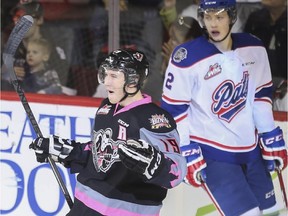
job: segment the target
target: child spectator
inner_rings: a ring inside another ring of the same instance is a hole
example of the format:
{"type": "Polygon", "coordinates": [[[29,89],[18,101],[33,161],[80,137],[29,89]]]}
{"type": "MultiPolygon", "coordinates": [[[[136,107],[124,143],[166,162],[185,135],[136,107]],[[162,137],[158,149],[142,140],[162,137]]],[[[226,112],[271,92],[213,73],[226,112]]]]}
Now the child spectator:
{"type": "MultiPolygon", "coordinates": [[[[32,16],[34,21],[32,26],[27,33],[20,44],[14,57],[15,58],[14,65],[14,70],[16,74],[19,81],[22,82],[26,75],[25,70],[28,66],[26,60],[27,45],[30,40],[44,38],[50,42],[51,46],[51,52],[49,60],[50,64],[49,64],[53,69],[59,73],[58,75],[60,79],[62,85],[65,86],[67,82],[67,78],[69,70],[69,66],[64,49],[55,42],[54,38],[42,31],[44,22],[44,9],[39,2],[26,2],[22,3],[19,3],[11,10],[12,20],[15,25],[23,15],[28,15],[32,16]]],[[[13,86],[9,83],[10,79],[10,75],[6,70],[2,68],[1,75],[1,90],[10,91],[14,91],[13,86]]]]}
{"type": "Polygon", "coordinates": [[[26,92],[30,92],[46,94],[60,94],[62,93],[60,81],[57,73],[54,69],[49,69],[48,65],[48,61],[51,53],[51,47],[47,40],[40,38],[42,39],[35,39],[28,42],[27,46],[27,50],[26,59],[28,66],[28,70],[25,71],[25,76],[23,82],[23,88],[26,92]]]}

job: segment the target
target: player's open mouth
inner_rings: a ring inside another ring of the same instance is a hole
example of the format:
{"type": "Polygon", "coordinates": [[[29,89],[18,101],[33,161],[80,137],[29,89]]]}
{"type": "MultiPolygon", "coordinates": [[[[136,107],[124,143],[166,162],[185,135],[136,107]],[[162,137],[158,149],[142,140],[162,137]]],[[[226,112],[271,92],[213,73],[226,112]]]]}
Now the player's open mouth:
{"type": "Polygon", "coordinates": [[[211,31],[211,35],[212,37],[216,37],[220,35],[220,32],[218,31],[211,31]]]}

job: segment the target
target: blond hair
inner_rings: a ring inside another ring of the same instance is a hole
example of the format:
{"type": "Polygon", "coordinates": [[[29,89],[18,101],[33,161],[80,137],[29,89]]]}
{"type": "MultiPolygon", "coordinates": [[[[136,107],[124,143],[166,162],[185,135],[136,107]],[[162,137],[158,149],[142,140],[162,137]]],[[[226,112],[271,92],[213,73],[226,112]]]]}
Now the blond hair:
{"type": "Polygon", "coordinates": [[[43,50],[43,52],[49,56],[50,56],[51,52],[51,45],[48,40],[44,39],[45,38],[41,38],[39,39],[35,39],[29,40],[29,42],[27,43],[31,44],[29,43],[34,44],[40,46],[43,50]]]}

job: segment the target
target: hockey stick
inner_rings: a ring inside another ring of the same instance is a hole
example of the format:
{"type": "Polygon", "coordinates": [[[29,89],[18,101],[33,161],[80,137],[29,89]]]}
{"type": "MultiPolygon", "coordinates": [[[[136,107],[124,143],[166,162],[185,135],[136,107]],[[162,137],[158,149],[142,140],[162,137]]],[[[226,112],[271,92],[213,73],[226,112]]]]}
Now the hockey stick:
{"type": "MultiPolygon", "coordinates": [[[[23,90],[20,85],[14,70],[14,65],[13,67],[15,53],[20,43],[33,24],[33,17],[26,15],[19,20],[13,29],[8,39],[6,47],[4,48],[3,57],[3,61],[6,68],[9,71],[11,79],[11,83],[13,84],[15,90],[19,97],[28,117],[33,128],[38,137],[43,137],[42,133],[40,129],[32,111],[29,105],[23,90]]],[[[55,162],[49,155],[48,161],[63,193],[68,204],[71,210],[73,202],[67,189],[60,175],[59,171],[56,166],[55,162]]]]}
{"type": "Polygon", "coordinates": [[[220,208],[216,201],[212,196],[206,184],[203,180],[201,180],[202,184],[201,186],[203,189],[207,194],[213,203],[214,206],[218,212],[221,216],[224,216],[224,214],[220,208]]]}
{"type": "Polygon", "coordinates": [[[281,171],[278,169],[276,169],[277,174],[278,176],[280,187],[282,193],[283,199],[286,209],[288,209],[288,205],[286,193],[285,187],[281,171]]]}

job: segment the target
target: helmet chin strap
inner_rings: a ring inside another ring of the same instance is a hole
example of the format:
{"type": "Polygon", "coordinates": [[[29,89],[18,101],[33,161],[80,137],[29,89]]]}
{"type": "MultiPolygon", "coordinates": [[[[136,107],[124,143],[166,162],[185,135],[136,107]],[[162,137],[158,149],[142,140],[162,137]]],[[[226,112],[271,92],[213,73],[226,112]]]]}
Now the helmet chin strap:
{"type": "Polygon", "coordinates": [[[128,93],[125,88],[127,86],[125,85],[124,84],[123,90],[125,93],[125,94],[119,102],[119,103],[125,100],[128,96],[132,96],[136,94],[140,89],[139,83],[138,85],[137,83],[137,88],[135,92],[131,93],[128,93]]]}
{"type": "Polygon", "coordinates": [[[209,39],[216,43],[222,42],[223,41],[227,38],[231,31],[233,26],[233,24],[230,24],[229,30],[225,37],[223,39],[219,40],[215,40],[211,37],[210,36],[209,34],[209,39]]]}
{"type": "Polygon", "coordinates": [[[128,96],[128,94],[126,92],[125,95],[121,98],[123,99],[119,99],[121,100],[117,103],[119,103],[125,100],[128,96]]]}
{"type": "Polygon", "coordinates": [[[209,39],[216,43],[218,43],[224,41],[228,36],[230,32],[228,32],[224,38],[220,40],[215,40],[211,37],[210,36],[209,34],[209,39]]]}

